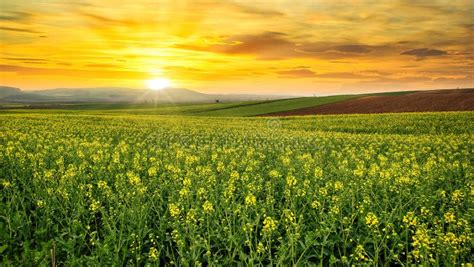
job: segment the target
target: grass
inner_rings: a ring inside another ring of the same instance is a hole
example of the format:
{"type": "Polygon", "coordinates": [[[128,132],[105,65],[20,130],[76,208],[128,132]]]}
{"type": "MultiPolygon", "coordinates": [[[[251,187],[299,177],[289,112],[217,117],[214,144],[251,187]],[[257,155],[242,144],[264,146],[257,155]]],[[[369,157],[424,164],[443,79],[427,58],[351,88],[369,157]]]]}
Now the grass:
{"type": "Polygon", "coordinates": [[[110,104],[106,103],[81,104],[55,105],[47,105],[41,108],[37,108],[33,107],[29,108],[24,108],[10,109],[7,105],[4,110],[0,109],[0,113],[17,113],[21,114],[28,113],[37,113],[41,114],[48,113],[60,113],[79,114],[83,113],[88,114],[101,114],[118,115],[122,114],[161,115],[191,115],[195,113],[212,110],[229,108],[232,107],[239,107],[245,105],[251,105],[257,102],[237,102],[233,103],[224,103],[202,104],[155,104],[139,104],[117,103],[110,104]]]}
{"type": "Polygon", "coordinates": [[[364,94],[367,96],[397,96],[410,94],[419,92],[421,91],[396,91],[394,92],[386,92],[378,93],[364,94]]]}
{"type": "Polygon", "coordinates": [[[78,112],[100,114],[119,114],[152,115],[178,115],[201,116],[224,117],[235,117],[260,115],[269,113],[296,109],[333,103],[358,97],[359,96],[346,96],[310,97],[265,101],[202,104],[179,104],[175,105],[169,104],[129,104],[125,103],[113,104],[102,103],[90,104],[71,104],[59,106],[57,105],[47,105],[41,108],[21,109],[8,109],[0,110],[0,112],[7,113],[29,113],[33,112],[42,113],[54,113],[63,111],[73,114],[78,112]]]}
{"type": "Polygon", "coordinates": [[[347,95],[343,95],[341,96],[313,97],[308,97],[302,98],[278,100],[243,106],[225,108],[210,111],[194,112],[193,115],[204,116],[208,116],[241,117],[261,115],[271,113],[291,110],[322,105],[346,100],[355,98],[359,96],[347,95]]]}

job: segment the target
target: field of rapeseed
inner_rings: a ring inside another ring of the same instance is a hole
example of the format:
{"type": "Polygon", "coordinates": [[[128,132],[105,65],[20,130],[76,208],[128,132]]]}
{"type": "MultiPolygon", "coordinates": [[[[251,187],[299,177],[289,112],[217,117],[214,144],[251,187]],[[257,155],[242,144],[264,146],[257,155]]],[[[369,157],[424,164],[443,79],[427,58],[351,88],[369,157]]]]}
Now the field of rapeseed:
{"type": "Polygon", "coordinates": [[[450,266],[473,262],[472,241],[474,180],[472,162],[474,112],[462,113],[401,114],[315,117],[275,119],[259,118],[222,118],[151,116],[120,116],[41,114],[0,114],[0,255],[3,265],[133,265],[137,266],[170,265],[188,266],[213,265],[399,265],[418,264],[450,266]]]}

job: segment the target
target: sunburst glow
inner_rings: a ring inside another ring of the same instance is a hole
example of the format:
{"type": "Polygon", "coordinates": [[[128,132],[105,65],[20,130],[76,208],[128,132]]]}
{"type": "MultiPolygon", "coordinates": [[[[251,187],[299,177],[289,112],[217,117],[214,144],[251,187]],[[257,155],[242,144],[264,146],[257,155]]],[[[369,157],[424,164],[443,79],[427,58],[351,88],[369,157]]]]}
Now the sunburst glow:
{"type": "Polygon", "coordinates": [[[165,88],[170,87],[171,83],[172,82],[168,79],[164,78],[156,78],[148,80],[147,79],[146,84],[147,88],[151,90],[161,90],[165,88]]]}

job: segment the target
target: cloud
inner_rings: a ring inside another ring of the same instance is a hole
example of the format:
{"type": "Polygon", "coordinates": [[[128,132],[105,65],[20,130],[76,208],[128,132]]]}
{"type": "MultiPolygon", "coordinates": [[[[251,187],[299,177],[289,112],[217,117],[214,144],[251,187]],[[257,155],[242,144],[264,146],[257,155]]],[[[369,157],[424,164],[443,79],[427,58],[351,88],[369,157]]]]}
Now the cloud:
{"type": "Polygon", "coordinates": [[[474,23],[470,23],[462,25],[468,32],[469,34],[473,34],[474,32],[474,23]]]}
{"type": "Polygon", "coordinates": [[[2,64],[0,67],[0,72],[10,72],[15,73],[19,75],[37,75],[50,76],[48,75],[62,76],[77,77],[78,75],[82,77],[86,77],[92,79],[100,78],[103,79],[115,79],[115,77],[120,77],[124,79],[136,79],[141,80],[145,79],[150,76],[146,72],[132,71],[110,70],[91,70],[69,69],[47,68],[26,67],[13,65],[6,65],[2,64]]]}
{"type": "Polygon", "coordinates": [[[268,17],[280,16],[284,16],[284,13],[274,10],[260,8],[252,6],[244,5],[239,3],[233,2],[228,2],[227,4],[231,7],[235,8],[238,11],[249,14],[254,15],[256,15],[268,17]]]}
{"type": "Polygon", "coordinates": [[[434,56],[442,56],[447,54],[447,52],[441,50],[425,48],[422,48],[418,49],[414,49],[402,52],[401,55],[408,55],[415,56],[418,58],[422,58],[434,56]]]}
{"type": "Polygon", "coordinates": [[[337,51],[345,53],[350,53],[363,54],[368,53],[372,50],[371,47],[372,46],[364,45],[341,45],[333,48],[336,52],[337,51]]]}
{"type": "Polygon", "coordinates": [[[407,76],[403,77],[381,77],[379,78],[362,81],[360,81],[360,83],[371,84],[383,83],[388,84],[398,84],[407,83],[426,82],[430,82],[433,80],[429,77],[421,76],[407,76]]]}
{"type": "Polygon", "coordinates": [[[227,37],[219,43],[206,46],[190,44],[177,44],[171,47],[176,48],[197,51],[217,53],[221,54],[234,55],[242,54],[247,55],[254,55],[257,59],[266,60],[277,60],[293,58],[308,58],[331,59],[358,57],[371,53],[378,54],[382,54],[391,53],[395,51],[396,46],[390,44],[373,46],[364,44],[357,44],[341,42],[315,42],[294,40],[287,34],[279,32],[263,32],[259,34],[238,35],[227,37]]]}
{"type": "Polygon", "coordinates": [[[315,77],[316,75],[316,73],[306,68],[297,68],[297,69],[281,71],[280,71],[275,72],[279,74],[284,78],[302,78],[315,77]]]}
{"type": "Polygon", "coordinates": [[[87,67],[98,68],[111,68],[120,69],[121,67],[120,65],[107,63],[94,63],[90,64],[86,64],[85,66],[87,67]]]}
{"type": "Polygon", "coordinates": [[[35,58],[19,57],[4,57],[3,59],[14,61],[22,61],[39,62],[45,62],[49,61],[49,60],[41,58],[35,58]]]}
{"type": "Polygon", "coordinates": [[[392,73],[386,72],[385,72],[377,70],[366,70],[359,72],[364,75],[371,76],[387,76],[391,74],[392,73]]]}
{"type": "Polygon", "coordinates": [[[26,67],[25,67],[10,65],[0,65],[0,72],[17,72],[15,73],[23,72],[27,73],[28,72],[33,72],[41,69],[36,68],[26,67]]]}
{"type": "Polygon", "coordinates": [[[442,77],[436,78],[432,81],[434,82],[447,83],[454,83],[461,82],[464,84],[466,84],[472,86],[474,85],[474,75],[470,74],[469,75],[465,75],[461,77],[453,77],[455,78],[447,77],[442,77]]]}
{"type": "Polygon", "coordinates": [[[282,78],[307,78],[311,77],[316,78],[344,80],[349,79],[361,80],[366,79],[370,79],[376,77],[380,77],[383,75],[388,75],[388,73],[384,73],[376,71],[367,71],[355,73],[353,72],[333,72],[323,73],[319,74],[311,70],[306,67],[299,67],[291,70],[277,71],[276,73],[280,74],[282,78]]]}
{"type": "Polygon", "coordinates": [[[355,79],[368,78],[367,76],[349,72],[332,72],[334,73],[329,73],[319,74],[316,76],[322,78],[341,79],[355,79]]]}
{"type": "Polygon", "coordinates": [[[295,44],[285,39],[285,34],[277,32],[267,32],[257,35],[245,35],[233,37],[228,40],[229,45],[217,45],[210,48],[214,51],[230,54],[265,54],[271,52],[278,54],[278,51],[286,51],[295,49],[295,44]]]}
{"type": "Polygon", "coordinates": [[[27,33],[40,34],[41,32],[29,29],[25,29],[12,27],[2,27],[4,26],[0,27],[0,30],[9,31],[18,32],[27,33]]]}
{"type": "Polygon", "coordinates": [[[18,57],[5,57],[1,59],[10,61],[19,62],[29,64],[46,64],[50,62],[50,60],[39,58],[18,57]]]}
{"type": "Polygon", "coordinates": [[[203,72],[203,70],[201,69],[196,68],[192,67],[178,66],[165,66],[163,69],[171,71],[188,72],[203,72]]]}
{"type": "Polygon", "coordinates": [[[133,20],[127,19],[117,19],[111,18],[96,14],[84,12],[82,12],[81,15],[94,21],[101,24],[106,24],[122,26],[126,26],[131,27],[136,25],[137,23],[136,24],[133,20]]]}
{"type": "Polygon", "coordinates": [[[208,46],[204,46],[191,44],[177,44],[172,47],[175,48],[196,51],[207,52],[230,55],[255,55],[258,59],[267,60],[283,59],[290,57],[296,57],[298,53],[296,50],[296,44],[286,39],[286,34],[277,32],[264,32],[264,33],[253,35],[238,35],[229,37],[217,44],[212,44],[208,46]]]}
{"type": "Polygon", "coordinates": [[[33,15],[34,14],[20,11],[8,11],[4,14],[0,15],[0,20],[3,21],[8,21],[17,22],[29,20],[33,15]]]}

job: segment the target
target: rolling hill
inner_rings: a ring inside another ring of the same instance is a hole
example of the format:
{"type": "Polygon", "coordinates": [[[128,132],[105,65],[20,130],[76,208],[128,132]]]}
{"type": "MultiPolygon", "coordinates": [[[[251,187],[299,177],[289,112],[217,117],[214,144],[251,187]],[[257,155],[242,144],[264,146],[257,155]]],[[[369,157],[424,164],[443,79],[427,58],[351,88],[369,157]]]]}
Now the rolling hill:
{"type": "Polygon", "coordinates": [[[20,89],[19,88],[4,86],[0,86],[0,99],[6,97],[16,95],[18,95],[22,93],[20,89]]]}
{"type": "Polygon", "coordinates": [[[7,112],[15,112],[22,113],[21,109],[40,109],[49,112],[90,112],[101,114],[181,115],[194,116],[227,117],[312,115],[325,114],[383,113],[404,112],[447,111],[474,111],[474,89],[418,91],[406,91],[353,95],[343,95],[316,97],[306,97],[279,99],[277,96],[239,95],[208,95],[184,89],[167,89],[159,91],[136,90],[124,88],[70,89],[54,89],[38,91],[34,93],[25,93],[16,88],[0,88],[0,108],[7,112]]]}
{"type": "Polygon", "coordinates": [[[474,110],[474,89],[453,89],[449,90],[439,90],[419,91],[410,93],[396,94],[386,94],[362,95],[356,98],[346,100],[328,104],[289,110],[280,112],[274,112],[265,114],[261,114],[265,116],[284,116],[305,115],[328,114],[359,114],[382,113],[417,112],[444,111],[470,111],[474,110]]]}
{"type": "Polygon", "coordinates": [[[277,100],[261,102],[218,109],[196,112],[192,115],[203,116],[254,116],[274,112],[279,112],[301,108],[318,106],[320,105],[337,102],[358,97],[357,95],[340,95],[338,96],[310,97],[277,100]]]}

